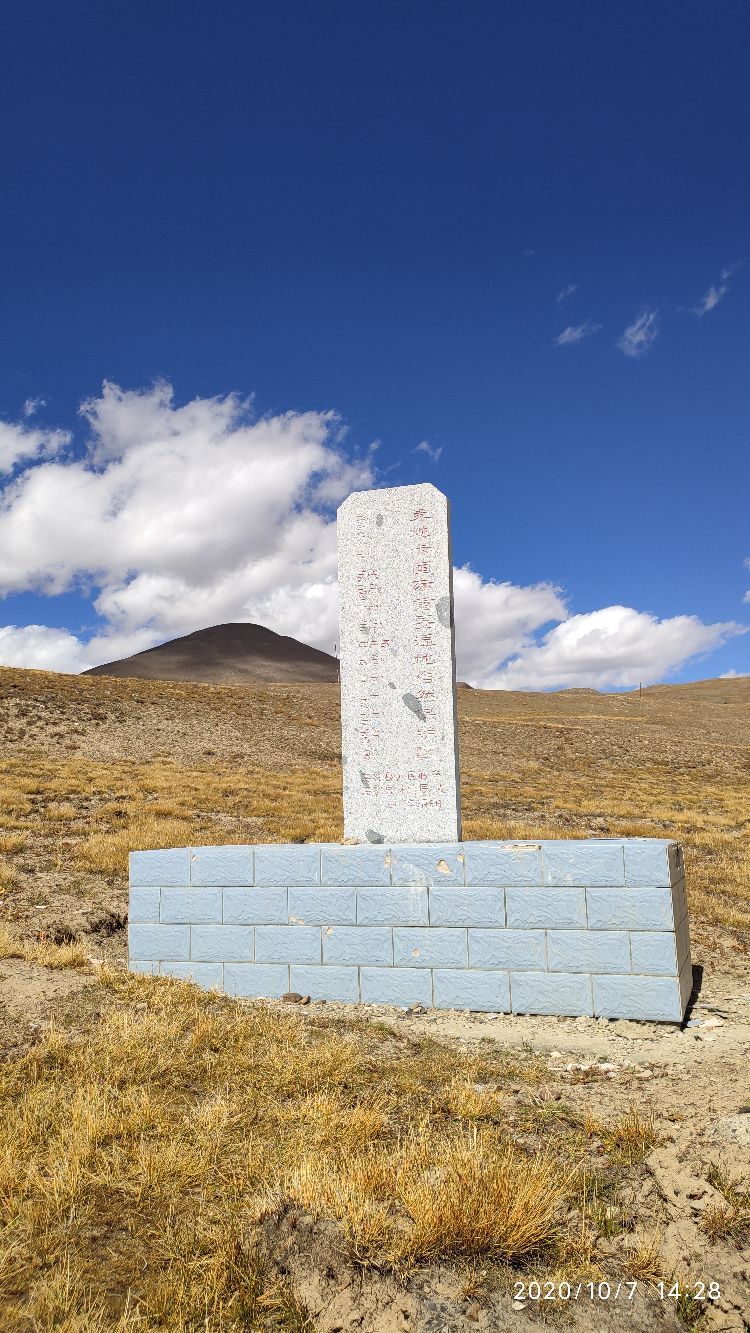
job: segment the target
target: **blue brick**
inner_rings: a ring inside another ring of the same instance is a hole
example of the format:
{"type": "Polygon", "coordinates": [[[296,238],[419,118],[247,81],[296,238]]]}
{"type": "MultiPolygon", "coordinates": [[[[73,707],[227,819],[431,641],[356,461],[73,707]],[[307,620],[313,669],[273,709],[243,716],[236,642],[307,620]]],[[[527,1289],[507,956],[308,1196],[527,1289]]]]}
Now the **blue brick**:
{"type": "Polygon", "coordinates": [[[400,888],[392,889],[371,887],[357,890],[357,924],[416,925],[428,925],[428,894],[426,888],[400,888]]]}
{"type": "Polygon", "coordinates": [[[590,888],[586,891],[589,929],[652,930],[673,930],[672,892],[670,888],[634,888],[620,889],[590,888]]]}
{"type": "Polygon", "coordinates": [[[445,970],[435,969],[434,974],[434,1007],[477,1010],[493,1012],[509,1012],[510,1004],[508,972],[453,969],[445,970]]]}
{"type": "Polygon", "coordinates": [[[546,970],[545,932],[541,930],[504,930],[481,929],[468,931],[470,966],[478,968],[503,968],[529,970],[533,969],[546,970]]]}
{"type": "Polygon", "coordinates": [[[226,888],[223,892],[223,919],[225,924],[286,924],[288,919],[287,890],[283,888],[262,889],[258,888],[226,888]]]}
{"type": "Polygon", "coordinates": [[[161,892],[159,888],[151,887],[131,887],[129,892],[128,911],[128,919],[130,923],[158,922],[160,918],[160,912],[161,892]]]}
{"type": "Polygon", "coordinates": [[[180,961],[190,959],[190,927],[186,925],[144,924],[130,924],[128,933],[130,958],[141,961],[169,959],[180,961]]]}
{"type": "Polygon", "coordinates": [[[464,929],[430,927],[426,928],[395,928],[393,932],[393,954],[395,967],[464,967],[468,966],[467,933],[464,929]]]}
{"type": "Polygon", "coordinates": [[[184,963],[162,962],[160,967],[161,975],[170,976],[193,982],[197,986],[206,990],[223,988],[223,969],[221,963],[184,963]]]}
{"type": "Polygon", "coordinates": [[[169,887],[190,884],[189,848],[173,849],[142,851],[131,851],[129,857],[130,885],[140,887],[169,887]]]}
{"type": "Polygon", "coordinates": [[[257,926],[255,934],[255,958],[257,962],[274,963],[321,963],[321,929],[317,927],[287,925],[285,926],[257,926]]]}
{"type": "Polygon", "coordinates": [[[301,888],[289,890],[288,911],[289,922],[312,925],[345,924],[355,925],[356,921],[356,892],[354,888],[301,888]]]}
{"type": "Polygon", "coordinates": [[[428,886],[433,885],[464,884],[464,866],[462,844],[453,843],[449,844],[419,844],[415,845],[399,844],[391,849],[391,881],[394,886],[428,886]]]}
{"type": "Polygon", "coordinates": [[[504,927],[505,923],[505,902],[503,889],[474,889],[444,888],[436,886],[429,891],[429,910],[431,926],[479,927],[484,926],[504,927]]]}
{"type": "Polygon", "coordinates": [[[669,859],[669,848],[671,844],[667,841],[654,839],[629,839],[624,842],[625,883],[629,886],[636,887],[665,886],[671,883],[669,859]]]}
{"type": "Polygon", "coordinates": [[[361,1000],[366,1003],[383,1004],[406,1007],[417,1002],[427,1007],[432,1007],[432,972],[426,969],[388,968],[362,967],[360,971],[361,1000]]]}
{"type": "Polygon", "coordinates": [[[547,964],[550,972],[582,972],[623,973],[631,970],[628,932],[584,930],[549,930],[547,934],[547,964]]]}
{"type": "Polygon", "coordinates": [[[332,926],[323,931],[323,959],[324,963],[387,965],[393,965],[392,931],[390,927],[380,926],[373,927],[361,926],[332,926]]]}
{"type": "Polygon", "coordinates": [[[595,1015],[613,1018],[673,1022],[681,1022],[683,1011],[678,978],[631,976],[593,976],[595,1015]]]}
{"type": "Polygon", "coordinates": [[[236,997],[258,998],[262,997],[279,998],[289,990],[289,968],[285,965],[258,965],[251,963],[227,963],[224,968],[224,988],[227,994],[236,997]]]}
{"type": "Polygon", "coordinates": [[[507,888],[506,893],[506,914],[508,926],[522,929],[535,928],[586,928],[585,890],[581,888],[566,889],[562,888],[543,889],[539,888],[507,888]]]}
{"type": "Polygon", "coordinates": [[[365,846],[349,846],[333,844],[322,845],[321,885],[332,887],[389,886],[391,882],[390,855],[388,849],[365,846]]]}
{"type": "Polygon", "coordinates": [[[512,972],[510,976],[512,1012],[518,1014],[551,1014],[576,1016],[593,1014],[590,977],[585,974],[557,974],[533,972],[525,973],[512,972]]]}
{"type": "Polygon", "coordinates": [[[542,863],[540,845],[532,843],[507,844],[489,841],[470,841],[463,844],[467,885],[504,886],[529,886],[542,884],[542,863]]]}
{"type": "Polygon", "coordinates": [[[631,932],[630,937],[631,949],[632,971],[638,974],[677,975],[678,963],[675,935],[670,932],[662,931],[658,932],[631,932]]]}
{"type": "Polygon", "coordinates": [[[359,975],[357,967],[292,966],[290,986],[292,990],[312,998],[347,1003],[355,1003],[359,1001],[359,975]]]}
{"type": "Polygon", "coordinates": [[[255,847],[255,882],[260,887],[285,887],[312,886],[320,884],[320,867],[321,853],[319,844],[280,844],[255,847]]]}
{"type": "Polygon", "coordinates": [[[191,927],[191,959],[216,962],[229,961],[253,961],[253,928],[249,926],[227,925],[197,925],[191,927]]]}
{"type": "Polygon", "coordinates": [[[128,964],[128,968],[131,973],[135,973],[147,975],[158,975],[160,963],[156,961],[146,961],[130,960],[128,964]]]}
{"type": "Polygon", "coordinates": [[[683,965],[691,960],[690,936],[689,931],[689,918],[685,916],[677,929],[676,936],[676,943],[678,963],[678,967],[682,970],[683,965]]]}
{"type": "Polygon", "coordinates": [[[169,923],[222,923],[222,895],[220,889],[196,889],[180,888],[174,889],[164,888],[161,893],[161,921],[169,923]]]}
{"type": "Polygon", "coordinates": [[[542,845],[543,883],[548,886],[625,885],[623,845],[618,841],[597,841],[581,840],[557,843],[545,841],[542,845]]]}
{"type": "Polygon", "coordinates": [[[198,847],[191,849],[191,885],[196,886],[213,886],[217,887],[238,886],[251,886],[253,882],[253,846],[233,845],[220,846],[198,847]]]}

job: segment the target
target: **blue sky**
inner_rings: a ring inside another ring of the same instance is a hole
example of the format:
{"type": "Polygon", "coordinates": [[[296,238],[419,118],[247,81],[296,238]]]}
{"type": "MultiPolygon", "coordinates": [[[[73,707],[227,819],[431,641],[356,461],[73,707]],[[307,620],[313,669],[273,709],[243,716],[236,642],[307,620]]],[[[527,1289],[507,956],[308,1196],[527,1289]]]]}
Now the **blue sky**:
{"type": "Polygon", "coordinates": [[[480,683],[535,689],[590,683],[605,688],[750,670],[747,434],[750,343],[749,8],[743,3],[440,3],[274,0],[267,3],[22,3],[7,4],[2,19],[0,256],[4,315],[0,332],[0,662],[73,670],[222,619],[256,619],[330,649],[336,636],[332,508],[352,486],[432,481],[452,498],[460,672],[480,683]]]}

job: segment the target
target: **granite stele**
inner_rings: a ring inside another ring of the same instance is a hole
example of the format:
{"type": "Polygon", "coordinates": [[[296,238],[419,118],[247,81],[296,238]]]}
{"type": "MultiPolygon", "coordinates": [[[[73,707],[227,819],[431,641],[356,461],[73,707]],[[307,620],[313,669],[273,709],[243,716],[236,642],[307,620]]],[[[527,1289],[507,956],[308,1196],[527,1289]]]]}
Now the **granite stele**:
{"type": "Polygon", "coordinates": [[[447,499],[430,484],[354,493],[339,508],[339,553],[344,841],[336,844],[236,845],[131,852],[130,858],[129,965],[132,971],[181,977],[241,997],[277,997],[292,990],[325,1000],[536,1014],[605,1016],[680,1023],[692,990],[692,974],[683,860],[679,845],[663,839],[628,839],[519,842],[461,841],[449,507],[447,499]]]}

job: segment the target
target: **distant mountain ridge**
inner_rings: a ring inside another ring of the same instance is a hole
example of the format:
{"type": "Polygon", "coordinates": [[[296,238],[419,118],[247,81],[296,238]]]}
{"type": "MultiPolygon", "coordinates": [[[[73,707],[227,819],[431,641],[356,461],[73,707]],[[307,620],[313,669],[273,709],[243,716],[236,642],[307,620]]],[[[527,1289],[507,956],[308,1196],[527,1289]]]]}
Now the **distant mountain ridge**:
{"type": "Polygon", "coordinates": [[[338,660],[331,655],[302,643],[291,637],[280,635],[264,626],[250,623],[230,623],[202,629],[125,658],[94,667],[83,673],[89,675],[214,684],[330,682],[338,680],[338,660]]]}

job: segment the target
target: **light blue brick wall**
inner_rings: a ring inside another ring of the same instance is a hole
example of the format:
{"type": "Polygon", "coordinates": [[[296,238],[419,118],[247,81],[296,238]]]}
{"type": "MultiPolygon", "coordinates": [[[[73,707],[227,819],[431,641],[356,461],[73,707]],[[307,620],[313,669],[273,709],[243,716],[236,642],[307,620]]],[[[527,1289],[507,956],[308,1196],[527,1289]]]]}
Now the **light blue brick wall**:
{"type": "Polygon", "coordinates": [[[315,886],[320,884],[321,860],[320,846],[316,844],[288,844],[280,845],[255,846],[255,881],[258,886],[269,887],[277,886],[282,887],[315,886]]]}
{"type": "Polygon", "coordinates": [[[545,928],[555,929],[587,927],[585,888],[510,888],[506,889],[506,917],[508,927],[522,929],[545,928]]]}
{"type": "Polygon", "coordinates": [[[464,855],[461,844],[398,845],[391,849],[391,883],[398,887],[419,886],[430,886],[436,884],[464,885],[464,855]]]}
{"type": "Polygon", "coordinates": [[[591,887],[586,890],[588,925],[591,930],[674,930],[671,888],[627,888],[620,891],[598,887],[591,887]]]}
{"type": "Polygon", "coordinates": [[[355,1003],[360,999],[359,980],[359,969],[355,966],[316,966],[292,965],[290,985],[291,990],[303,995],[310,995],[322,999],[347,1003],[355,1003]]]}
{"type": "Polygon", "coordinates": [[[624,853],[623,844],[615,841],[592,842],[581,840],[568,842],[545,842],[542,846],[543,884],[551,886],[625,885],[624,853]]]}
{"type": "Polygon", "coordinates": [[[391,883],[391,861],[389,849],[366,846],[351,846],[323,845],[321,861],[321,882],[322,886],[339,887],[375,886],[389,887],[391,883]]]}
{"type": "MultiPolygon", "coordinates": [[[[632,972],[640,974],[677,975],[678,969],[676,938],[672,932],[630,932],[630,939],[632,972]]],[[[612,969],[623,971],[627,969],[612,969]]]]}
{"type": "Polygon", "coordinates": [[[421,928],[397,928],[393,929],[393,958],[395,967],[468,967],[467,930],[435,927],[421,928]]]}
{"type": "Polygon", "coordinates": [[[632,970],[628,932],[584,930],[549,930],[547,934],[547,960],[549,972],[584,972],[620,973],[632,970]]]}
{"type": "Polygon", "coordinates": [[[190,981],[204,989],[223,989],[223,963],[181,963],[169,961],[163,961],[160,965],[160,974],[166,976],[171,976],[190,981]]]}
{"type": "Polygon", "coordinates": [[[594,1007],[596,1016],[615,1018],[627,1017],[653,1021],[680,1022],[682,1015],[679,983],[677,978],[650,976],[593,976],[594,1007]]]}
{"type": "Polygon", "coordinates": [[[223,907],[221,890],[212,888],[163,888],[161,892],[161,921],[167,923],[221,923],[223,907]]]}
{"type": "Polygon", "coordinates": [[[239,997],[256,998],[279,998],[289,990],[289,965],[261,965],[250,963],[225,963],[224,968],[224,987],[227,994],[239,997]]]}
{"type": "Polygon", "coordinates": [[[146,922],[158,922],[160,918],[161,889],[157,887],[144,887],[132,886],[130,890],[128,918],[131,923],[146,922]]]}
{"type": "Polygon", "coordinates": [[[534,972],[513,972],[510,976],[512,1009],[514,1013],[562,1015],[592,1015],[591,977],[587,974],[558,974],[534,972]]]}
{"type": "Polygon", "coordinates": [[[471,841],[464,843],[466,886],[479,886],[526,887],[542,884],[542,863],[541,844],[500,844],[492,842],[471,841]]]}
{"type": "Polygon", "coordinates": [[[429,918],[431,926],[444,926],[467,927],[472,926],[505,927],[505,898],[503,889],[459,888],[436,886],[429,891],[429,918]]]}
{"type": "Polygon", "coordinates": [[[380,926],[375,927],[334,925],[323,930],[323,962],[335,964],[367,964],[389,966],[393,966],[393,932],[390,927],[380,926]]]}
{"type": "Polygon", "coordinates": [[[253,925],[284,924],[288,923],[288,891],[284,888],[238,888],[226,888],[223,892],[223,920],[225,924],[248,924],[253,925]]]}
{"type": "Polygon", "coordinates": [[[159,961],[166,959],[185,961],[190,959],[190,925],[180,925],[135,923],[128,926],[129,957],[141,961],[159,961]]]}
{"type": "Polygon", "coordinates": [[[132,852],[129,924],[129,967],[137,973],[187,978],[241,997],[280,996],[289,988],[328,1000],[486,1010],[578,1015],[587,1013],[678,1022],[693,987],[683,861],[677,845],[658,839],[513,843],[479,842],[394,847],[303,844],[188,848],[132,852]]]}
{"type": "Polygon", "coordinates": [[[298,925],[287,925],[285,926],[259,926],[255,928],[255,961],[269,963],[321,963],[321,928],[298,925]]]}
{"type": "Polygon", "coordinates": [[[288,918],[290,923],[314,925],[343,924],[356,925],[357,915],[356,892],[354,888],[310,888],[292,889],[288,890],[288,918]]]}
{"type": "Polygon", "coordinates": [[[476,1010],[495,1012],[510,1012],[510,997],[508,973],[500,971],[483,971],[468,969],[435,969],[434,974],[434,986],[433,1003],[436,1008],[448,1008],[476,1010]]]}
{"type": "Polygon", "coordinates": [[[191,884],[195,886],[210,887],[246,886],[254,884],[253,851],[252,846],[228,845],[227,846],[199,847],[191,849],[191,884]]]}
{"type": "Polygon", "coordinates": [[[527,970],[546,970],[546,939],[544,930],[486,929],[476,929],[468,931],[469,961],[471,966],[479,969],[492,968],[527,970]]]}
{"type": "Polygon", "coordinates": [[[176,849],[145,851],[131,851],[129,857],[130,885],[142,887],[167,887],[190,884],[190,850],[186,848],[176,849]]]}
{"type": "Polygon", "coordinates": [[[253,961],[253,927],[241,925],[199,925],[191,926],[190,959],[201,961],[253,961]]]}
{"type": "Polygon", "coordinates": [[[381,888],[365,888],[357,890],[357,924],[427,925],[429,920],[428,892],[426,888],[391,889],[381,888]]]}
{"type": "Polygon", "coordinates": [[[360,972],[361,1000],[366,1003],[392,1004],[404,1007],[417,1003],[431,1008],[432,1002],[432,972],[427,969],[361,967],[360,972]]]}

